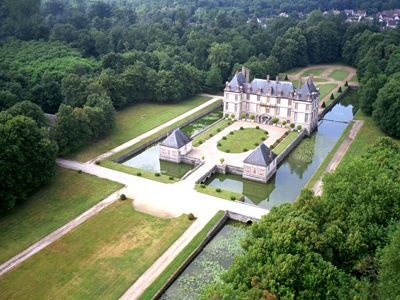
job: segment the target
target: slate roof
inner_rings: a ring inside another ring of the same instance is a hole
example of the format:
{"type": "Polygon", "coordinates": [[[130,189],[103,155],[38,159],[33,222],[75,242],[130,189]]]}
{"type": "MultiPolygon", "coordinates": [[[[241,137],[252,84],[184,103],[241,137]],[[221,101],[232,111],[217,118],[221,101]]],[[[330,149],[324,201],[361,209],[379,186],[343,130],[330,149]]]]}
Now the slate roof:
{"type": "Polygon", "coordinates": [[[262,166],[267,167],[277,156],[273,151],[272,154],[272,159],[270,158],[270,154],[271,150],[263,143],[255,149],[244,161],[244,163],[245,163],[262,166]]]}
{"type": "MultiPolygon", "coordinates": [[[[232,80],[229,83],[229,89],[227,86],[224,91],[237,92],[241,91],[235,91],[235,86],[243,88],[242,92],[246,93],[261,95],[266,96],[268,86],[271,87],[271,96],[276,98],[278,90],[282,91],[281,97],[291,99],[295,99],[295,97],[289,97],[289,92],[292,90],[293,94],[299,91],[295,87],[292,82],[288,82],[280,81],[277,83],[275,79],[267,81],[266,79],[255,79],[250,83],[246,83],[245,75],[240,72],[239,71],[238,76],[234,76],[232,80]],[[259,94],[257,92],[258,88],[261,88],[261,93],[259,94]],[[248,92],[248,87],[250,87],[250,92],[248,92]]],[[[311,80],[309,86],[308,81],[309,83],[308,79],[300,90],[300,100],[307,101],[311,101],[314,99],[307,100],[307,93],[317,92],[318,90],[315,86],[311,80]]]]}
{"type": "Polygon", "coordinates": [[[178,149],[192,141],[192,139],[185,134],[179,129],[176,129],[173,133],[168,136],[160,145],[172,148],[174,148],[178,149]]]}
{"type": "Polygon", "coordinates": [[[48,117],[49,121],[49,126],[52,127],[56,121],[57,117],[57,116],[53,114],[49,114],[45,113],[44,115],[48,117]]]}

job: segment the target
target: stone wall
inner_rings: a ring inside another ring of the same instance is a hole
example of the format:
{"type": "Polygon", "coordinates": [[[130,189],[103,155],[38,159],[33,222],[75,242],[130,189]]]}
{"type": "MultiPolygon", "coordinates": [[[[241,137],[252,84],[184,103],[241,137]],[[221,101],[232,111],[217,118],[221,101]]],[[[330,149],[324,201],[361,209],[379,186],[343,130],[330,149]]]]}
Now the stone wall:
{"type": "Polygon", "coordinates": [[[187,164],[193,165],[196,166],[203,162],[200,159],[192,157],[186,155],[182,155],[181,158],[181,162],[187,164]]]}
{"type": "Polygon", "coordinates": [[[230,165],[220,164],[218,164],[214,166],[200,177],[195,183],[198,184],[203,183],[215,173],[224,174],[229,173],[242,176],[243,172],[243,168],[238,167],[230,165]]]}
{"type": "Polygon", "coordinates": [[[220,119],[207,127],[196,134],[191,138],[194,139],[201,135],[205,132],[206,132],[219,124],[226,119],[224,117],[220,119]]]}
{"type": "MultiPolygon", "coordinates": [[[[247,223],[255,221],[258,222],[260,219],[252,217],[247,216],[233,212],[227,211],[226,212],[229,218],[243,223],[247,223]]],[[[266,213],[268,212],[267,210],[266,213]]]]}
{"type": "Polygon", "coordinates": [[[350,90],[358,90],[358,86],[349,86],[344,90],[343,90],[341,94],[331,103],[319,114],[319,119],[322,119],[325,115],[326,114],[337,104],[346,93],[350,90]]]}
{"type": "MultiPolygon", "coordinates": [[[[271,178],[273,174],[275,174],[277,169],[276,166],[276,162],[270,169],[268,172],[266,167],[259,167],[255,166],[255,165],[246,164],[245,166],[251,167],[251,169],[255,168],[256,167],[257,169],[257,173],[255,174],[251,172],[243,172],[243,173],[242,177],[245,179],[254,181],[262,183],[267,183],[270,178],[271,178]],[[265,175],[259,175],[258,172],[260,168],[263,172],[264,170],[265,175]]],[[[271,162],[270,166],[272,164],[271,162]]]]}
{"type": "Polygon", "coordinates": [[[277,165],[286,157],[288,153],[293,150],[293,149],[300,141],[306,134],[306,130],[302,130],[296,138],[281,152],[276,159],[276,165],[277,165]]]}
{"type": "MultiPolygon", "coordinates": [[[[159,136],[132,150],[125,154],[124,154],[117,158],[113,160],[112,161],[116,163],[120,163],[131,156],[142,150],[166,137],[167,137],[167,132],[165,132],[159,136]]],[[[222,102],[217,105],[194,117],[180,125],[170,130],[169,131],[169,132],[173,132],[174,130],[182,128],[186,126],[192,122],[217,109],[222,106],[222,102]]]]}
{"type": "Polygon", "coordinates": [[[196,184],[200,184],[207,180],[209,178],[216,172],[217,166],[218,165],[215,165],[211,168],[198,179],[195,183],[196,184]]]}

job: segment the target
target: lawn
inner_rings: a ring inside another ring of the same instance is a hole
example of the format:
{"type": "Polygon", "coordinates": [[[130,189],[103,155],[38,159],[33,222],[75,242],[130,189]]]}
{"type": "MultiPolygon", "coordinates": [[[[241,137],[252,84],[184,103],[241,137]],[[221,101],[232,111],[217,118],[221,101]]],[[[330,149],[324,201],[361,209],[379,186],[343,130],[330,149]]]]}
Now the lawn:
{"type": "Polygon", "coordinates": [[[217,142],[221,145],[216,147],[221,151],[226,152],[229,150],[229,153],[238,153],[245,152],[249,150],[254,149],[263,142],[262,138],[267,139],[268,136],[264,133],[264,130],[253,128],[245,128],[242,130],[237,130],[230,132],[234,134],[229,134],[226,136],[226,140],[222,139],[217,142]],[[255,145],[256,142],[259,145],[255,145]]]}
{"type": "Polygon", "coordinates": [[[79,174],[75,171],[64,169],[56,166],[56,175],[52,181],[38,190],[22,205],[18,206],[11,212],[1,215],[0,220],[0,230],[1,234],[0,251],[0,263],[4,262],[30,246],[37,241],[54,231],[93,206],[123,186],[122,184],[110,181],[86,174],[79,174]]]}
{"type": "MultiPolygon", "coordinates": [[[[293,80],[292,82],[296,89],[298,88],[298,80],[293,80]]],[[[301,87],[304,85],[305,81],[301,81],[301,87]]]]}
{"type": "Polygon", "coordinates": [[[327,82],[327,79],[321,78],[314,78],[313,81],[316,82],[327,82]]]}
{"type": "Polygon", "coordinates": [[[209,232],[223,216],[225,212],[220,210],[206,225],[191,241],[178,255],[171,263],[162,273],[145,291],[139,298],[139,300],[148,300],[152,299],[159,290],[166,284],[168,280],[179,268],[189,257],[200,245],[204,240],[209,232]]]}
{"type": "Polygon", "coordinates": [[[357,75],[353,76],[349,81],[350,82],[358,82],[358,80],[357,75]]]}
{"type": "Polygon", "coordinates": [[[163,254],[192,223],[185,214],[177,218],[165,219],[135,211],[129,199],[115,202],[76,228],[1,277],[0,286],[0,299],[117,299],[138,279],[157,258],[163,254]]]}
{"type": "Polygon", "coordinates": [[[320,89],[320,100],[321,100],[326,96],[336,87],[337,87],[337,84],[320,84],[316,86],[316,87],[320,89]]]}
{"type": "Polygon", "coordinates": [[[297,131],[291,131],[291,133],[274,149],[273,150],[274,153],[278,155],[295,139],[298,136],[299,132],[297,131]]]}
{"type": "Polygon", "coordinates": [[[347,71],[343,70],[335,70],[328,76],[335,79],[339,81],[341,81],[345,80],[345,78],[350,74],[347,71]]]}
{"type": "Polygon", "coordinates": [[[314,74],[316,76],[320,75],[322,72],[326,70],[326,68],[318,68],[314,69],[310,69],[304,72],[304,73],[301,75],[307,77],[311,75],[309,74],[314,74]]]}
{"type": "Polygon", "coordinates": [[[194,146],[198,145],[199,141],[203,141],[201,142],[203,143],[208,139],[210,138],[210,134],[213,135],[217,134],[220,131],[224,129],[236,121],[229,120],[225,120],[213,128],[205,132],[201,135],[195,138],[192,143],[194,146]]]}
{"type": "Polygon", "coordinates": [[[66,155],[65,157],[71,159],[83,162],[90,160],[138,136],[198,106],[211,99],[207,97],[194,96],[184,100],[174,103],[166,103],[150,102],[134,103],[117,111],[116,119],[117,125],[113,131],[104,138],[93,143],[83,143],[80,148],[66,155]],[[142,118],[145,114],[147,116],[142,118]]]}
{"type": "Polygon", "coordinates": [[[235,198],[235,200],[239,200],[243,195],[241,194],[221,189],[220,193],[216,191],[216,188],[207,186],[206,184],[204,188],[202,188],[200,184],[196,184],[195,186],[195,190],[198,192],[208,195],[216,197],[227,200],[231,200],[232,202],[232,198],[230,197],[234,196],[235,198]]]}

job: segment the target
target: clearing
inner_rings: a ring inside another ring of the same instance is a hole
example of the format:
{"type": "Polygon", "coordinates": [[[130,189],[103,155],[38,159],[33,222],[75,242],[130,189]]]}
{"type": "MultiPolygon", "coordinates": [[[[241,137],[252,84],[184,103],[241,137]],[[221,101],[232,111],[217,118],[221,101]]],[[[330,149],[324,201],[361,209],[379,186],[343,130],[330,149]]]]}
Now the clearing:
{"type": "Polygon", "coordinates": [[[65,224],[90,208],[117,190],[123,187],[123,184],[118,183],[82,173],[81,175],[74,171],[56,167],[56,174],[53,180],[49,183],[35,192],[27,201],[10,212],[2,215],[0,219],[0,230],[1,234],[0,253],[0,263],[3,263],[47,235],[65,224]]]}
{"type": "Polygon", "coordinates": [[[186,215],[170,219],[163,219],[139,212],[134,210],[130,200],[115,202],[97,214],[17,267],[2,275],[0,283],[0,299],[7,299],[107,299],[115,299],[121,296],[129,287],[193,222],[188,220],[186,215]]]}
{"type": "Polygon", "coordinates": [[[243,128],[243,129],[232,131],[226,136],[226,140],[222,139],[218,141],[217,148],[221,151],[225,152],[234,153],[240,153],[245,152],[249,150],[255,149],[258,145],[264,142],[268,137],[264,130],[260,129],[252,128],[243,128]]]}

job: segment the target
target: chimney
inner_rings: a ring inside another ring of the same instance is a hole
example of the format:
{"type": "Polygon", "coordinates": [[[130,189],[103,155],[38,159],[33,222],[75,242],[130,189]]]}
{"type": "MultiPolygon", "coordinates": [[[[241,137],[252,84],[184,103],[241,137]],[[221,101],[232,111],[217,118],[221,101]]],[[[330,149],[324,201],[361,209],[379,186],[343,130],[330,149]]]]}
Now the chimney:
{"type": "Polygon", "coordinates": [[[167,131],[167,138],[169,135],[169,131],[167,131]]]}
{"type": "Polygon", "coordinates": [[[279,76],[276,76],[276,84],[278,84],[279,80],[279,76]]]}
{"type": "Polygon", "coordinates": [[[298,90],[302,89],[301,88],[301,73],[298,77],[298,90]]]}
{"type": "Polygon", "coordinates": [[[308,79],[308,86],[311,86],[311,84],[313,81],[313,74],[310,74],[309,78],[308,79]]]}
{"type": "Polygon", "coordinates": [[[242,66],[242,72],[241,72],[244,77],[245,75],[245,66],[242,66]]]}
{"type": "Polygon", "coordinates": [[[229,90],[229,83],[230,82],[226,81],[226,89],[229,90]]]}
{"type": "Polygon", "coordinates": [[[235,76],[238,77],[238,70],[236,70],[236,72],[235,76]]]}
{"type": "Polygon", "coordinates": [[[249,83],[249,69],[247,69],[246,72],[246,83],[249,83]]]}
{"type": "Polygon", "coordinates": [[[269,73],[267,76],[267,83],[269,83],[270,77],[269,73]]]}

